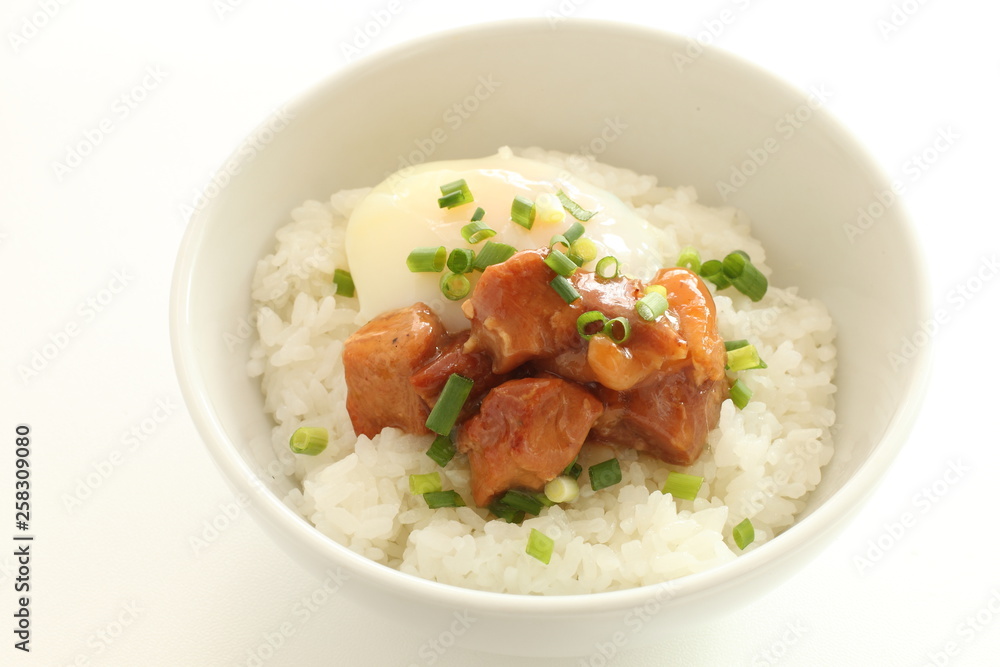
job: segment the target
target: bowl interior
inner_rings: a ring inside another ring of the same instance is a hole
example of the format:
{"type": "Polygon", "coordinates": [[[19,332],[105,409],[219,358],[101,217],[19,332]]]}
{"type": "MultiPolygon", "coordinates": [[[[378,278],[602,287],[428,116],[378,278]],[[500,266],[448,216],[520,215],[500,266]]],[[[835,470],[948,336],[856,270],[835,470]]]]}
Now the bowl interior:
{"type": "MultiPolygon", "coordinates": [[[[336,190],[374,184],[399,167],[424,161],[487,155],[501,145],[532,146],[593,155],[602,161],[657,176],[664,185],[695,185],[703,202],[746,209],[774,267],[773,284],[799,286],[801,294],[825,301],[839,330],[836,453],[818,490],[809,499],[806,515],[836,499],[840,512],[853,509],[898,448],[914,407],[912,398],[924,370],[923,351],[900,363],[892,356],[926,317],[927,296],[918,255],[899,204],[884,209],[869,228],[856,235],[858,216],[888,184],[850,137],[806,94],[727,54],[710,48],[691,61],[686,40],[631,26],[568,20],[553,28],[544,20],[478,27],[416,42],[370,58],[320,84],[280,110],[287,123],[264,123],[255,135],[261,150],[233,154],[239,168],[194,217],[177,265],[172,320],[177,365],[189,407],[217,460],[236,486],[266,485],[273,518],[282,511],[278,499],[291,484],[275,472],[269,441],[271,427],[256,383],[245,372],[250,337],[249,286],[256,261],[273,248],[273,235],[293,207],[307,199],[325,199],[336,190]]],[[[794,548],[792,536],[801,530],[803,544],[825,530],[807,518],[757,553],[794,548]]]]}

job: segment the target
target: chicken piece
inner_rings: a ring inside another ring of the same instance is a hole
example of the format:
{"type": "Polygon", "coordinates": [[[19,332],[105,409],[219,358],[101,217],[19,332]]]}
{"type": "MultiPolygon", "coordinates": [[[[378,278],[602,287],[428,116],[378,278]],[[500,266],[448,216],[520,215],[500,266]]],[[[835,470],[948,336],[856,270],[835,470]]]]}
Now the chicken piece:
{"type": "MultiPolygon", "coordinates": [[[[651,282],[666,288],[672,330],[680,334],[671,354],[652,372],[642,365],[640,355],[646,352],[635,338],[626,346],[616,346],[606,339],[592,338],[588,351],[588,361],[603,386],[597,391],[607,410],[592,431],[591,438],[645,451],[667,462],[680,465],[689,465],[699,458],[709,431],[718,423],[722,402],[728,394],[725,378],[725,344],[718,332],[714,301],[706,286],[698,276],[684,268],[661,269],[651,282]]],[[[665,349],[670,349],[670,342],[665,339],[665,349]]]]}
{"type": "Polygon", "coordinates": [[[558,476],[576,457],[592,426],[603,411],[600,401],[579,385],[555,377],[513,379],[491,390],[482,403],[479,413],[463,425],[457,437],[457,450],[468,454],[470,467],[473,497],[477,505],[485,507],[506,490],[517,487],[537,491],[543,489],[545,483],[558,476]]]}
{"type": "Polygon", "coordinates": [[[718,332],[714,299],[704,282],[694,273],[684,268],[661,268],[650,283],[662,285],[666,289],[670,308],[676,313],[680,334],[687,343],[693,368],[692,380],[697,386],[708,380],[721,380],[724,375],[726,356],[724,342],[718,332]]]}
{"type": "Polygon", "coordinates": [[[468,330],[450,337],[442,347],[439,354],[415,372],[410,379],[411,384],[417,393],[431,409],[436,403],[438,398],[451,374],[456,373],[474,381],[473,387],[458,419],[462,421],[473,413],[479,401],[487,391],[507,379],[508,375],[497,375],[492,372],[492,359],[485,351],[465,352],[464,347],[470,335],[468,330]]]}
{"type": "Polygon", "coordinates": [[[709,431],[717,425],[722,403],[728,394],[726,380],[707,380],[699,385],[693,381],[694,367],[690,366],[680,372],[661,372],[652,380],[638,387],[620,392],[600,387],[598,393],[605,406],[605,412],[591,430],[591,439],[645,451],[666,462],[679,465],[689,465],[695,462],[702,453],[709,431]]]}
{"type": "Polygon", "coordinates": [[[410,377],[438,353],[447,336],[444,326],[436,315],[422,302],[413,306],[385,313],[371,320],[348,338],[344,345],[343,360],[348,391],[346,405],[356,434],[373,437],[386,427],[395,427],[409,433],[424,434],[430,432],[424,425],[430,409],[410,382],[410,377]]]}
{"type": "Polygon", "coordinates": [[[487,267],[471,296],[463,305],[463,310],[471,322],[471,335],[465,347],[466,352],[486,351],[493,359],[493,372],[499,374],[508,372],[528,361],[538,358],[554,356],[577,345],[579,340],[576,329],[576,320],[581,312],[580,307],[568,305],[549,284],[556,274],[542,261],[546,251],[529,250],[519,252],[503,263],[487,267]]]}
{"type": "Polygon", "coordinates": [[[655,372],[687,357],[687,345],[680,333],[677,319],[671,311],[655,323],[642,320],[635,311],[635,302],[644,295],[644,283],[630,278],[600,279],[591,271],[577,271],[569,278],[582,297],[568,305],[549,285],[555,274],[543,261],[547,250],[519,252],[504,263],[490,267],[485,271],[472,296],[463,307],[471,322],[471,335],[465,351],[483,351],[493,357],[493,372],[504,373],[526,362],[533,362],[536,367],[582,383],[597,382],[622,391],[643,381],[655,372]],[[604,345],[609,341],[603,337],[594,337],[589,344],[577,334],[576,320],[582,313],[597,309],[609,318],[624,317],[632,327],[632,338],[626,346],[604,345]]]}

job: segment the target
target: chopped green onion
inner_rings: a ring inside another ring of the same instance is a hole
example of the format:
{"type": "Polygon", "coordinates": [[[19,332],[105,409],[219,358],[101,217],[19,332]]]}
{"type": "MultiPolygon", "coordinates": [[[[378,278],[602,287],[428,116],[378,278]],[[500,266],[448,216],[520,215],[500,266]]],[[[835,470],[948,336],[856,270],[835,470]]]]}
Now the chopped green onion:
{"type": "Polygon", "coordinates": [[[554,540],[532,527],[527,543],[525,551],[529,555],[547,565],[550,561],[554,546],[554,540]]]}
{"type": "Polygon", "coordinates": [[[555,250],[557,245],[561,245],[565,247],[565,251],[569,251],[571,243],[564,235],[555,235],[551,237],[549,243],[549,247],[555,250]]]}
{"type": "Polygon", "coordinates": [[[727,352],[747,346],[750,343],[745,339],[738,339],[740,340],[725,341],[724,343],[725,349],[727,352]]]}
{"type": "Polygon", "coordinates": [[[599,311],[593,310],[584,313],[577,318],[577,330],[579,335],[585,340],[589,340],[594,336],[604,332],[607,321],[607,317],[599,311]],[[593,327],[594,323],[599,323],[599,327],[593,327]]]}
{"type": "Polygon", "coordinates": [[[585,233],[585,228],[580,222],[574,221],[568,229],[562,234],[570,244],[576,241],[585,233]]]}
{"type": "Polygon", "coordinates": [[[476,244],[491,237],[496,235],[496,231],[489,227],[486,223],[475,220],[461,227],[461,233],[464,240],[471,244],[476,244]]]}
{"type": "Polygon", "coordinates": [[[630,323],[625,317],[618,317],[609,320],[606,322],[602,333],[612,340],[615,344],[622,344],[628,341],[631,336],[631,328],[630,323]]]}
{"type": "Polygon", "coordinates": [[[546,497],[554,503],[573,502],[579,495],[579,486],[576,480],[568,476],[559,476],[545,484],[544,493],[546,497]]]}
{"type": "Polygon", "coordinates": [[[647,321],[654,321],[665,313],[668,306],[668,302],[665,296],[655,291],[651,291],[636,302],[635,308],[640,317],[647,321]]]}
{"type": "Polygon", "coordinates": [[[560,189],[556,194],[563,206],[573,217],[582,222],[585,222],[592,218],[598,211],[588,211],[584,209],[572,200],[560,189]]]}
{"type": "Polygon", "coordinates": [[[511,220],[525,228],[530,230],[534,222],[536,212],[534,203],[529,199],[520,195],[516,195],[512,203],[511,210],[511,220]]]}
{"type": "Polygon", "coordinates": [[[755,540],[755,533],[754,528],[748,517],[746,518],[733,528],[733,539],[740,550],[743,550],[755,540]]]}
{"type": "Polygon", "coordinates": [[[601,463],[591,466],[588,470],[592,489],[595,491],[620,483],[622,479],[622,474],[619,461],[615,457],[601,463]]]}
{"type": "Polygon", "coordinates": [[[410,252],[406,260],[407,266],[411,272],[438,272],[442,271],[445,265],[447,257],[447,252],[444,245],[436,247],[420,247],[416,248],[410,252]]]}
{"type": "Polygon", "coordinates": [[[504,504],[498,500],[491,504],[488,509],[492,513],[499,518],[503,519],[508,523],[521,523],[525,517],[525,512],[514,508],[504,504]]]}
{"type": "Polygon", "coordinates": [[[542,193],[537,198],[535,202],[536,219],[542,223],[551,224],[556,224],[561,222],[566,218],[566,213],[561,205],[560,201],[553,195],[549,193],[542,193]]]}
{"type": "Polygon", "coordinates": [[[568,305],[576,300],[581,298],[581,296],[570,282],[564,276],[558,275],[550,282],[551,286],[568,305]]]}
{"type": "Polygon", "coordinates": [[[411,474],[409,477],[409,484],[410,494],[419,495],[432,492],[440,492],[442,489],[442,484],[439,472],[433,472],[425,474],[411,474]]]}
{"type": "Polygon", "coordinates": [[[722,263],[725,276],[731,281],[732,285],[755,302],[760,301],[766,293],[768,285],[767,279],[751,262],[748,255],[743,251],[734,251],[725,257],[722,263]]]}
{"type": "Polygon", "coordinates": [[[443,295],[450,300],[459,300],[467,296],[471,290],[471,284],[469,280],[465,275],[458,273],[446,272],[442,276],[439,282],[440,289],[443,295]]]}
{"type": "Polygon", "coordinates": [[[434,509],[448,507],[464,507],[465,503],[461,496],[454,490],[430,492],[422,494],[429,508],[434,509]]]}
{"type": "Polygon", "coordinates": [[[327,429],[323,427],[299,427],[293,433],[289,440],[290,448],[293,453],[314,456],[319,454],[325,450],[329,440],[329,435],[327,429]]]}
{"type": "Polygon", "coordinates": [[[668,294],[666,288],[662,285],[656,284],[652,284],[644,287],[644,293],[647,294],[654,292],[658,293],[667,299],[668,294]]]}
{"type": "Polygon", "coordinates": [[[425,423],[426,428],[440,435],[448,435],[451,431],[463,406],[473,386],[473,380],[467,378],[456,373],[451,373],[438,399],[430,413],[425,423]]]}
{"type": "Polygon", "coordinates": [[[453,182],[440,186],[440,190],[443,196],[437,200],[440,208],[453,208],[474,201],[473,195],[464,179],[460,179],[453,182]]]}
{"type": "Polygon", "coordinates": [[[355,286],[351,274],[347,271],[340,269],[335,269],[333,276],[333,283],[336,287],[335,294],[339,296],[353,297],[355,294],[355,286]]]}
{"type": "Polygon", "coordinates": [[[704,480],[703,477],[670,471],[662,489],[662,493],[672,495],[675,499],[694,500],[704,480]]]}
{"type": "Polygon", "coordinates": [[[534,494],[534,497],[544,506],[548,507],[555,506],[556,502],[547,497],[544,492],[534,494]]]}
{"type": "Polygon", "coordinates": [[[485,215],[485,211],[482,207],[478,207],[472,216],[470,221],[475,222],[479,221],[483,219],[485,215]]]}
{"type": "Polygon", "coordinates": [[[599,278],[608,279],[618,278],[620,265],[618,259],[612,256],[606,256],[597,262],[595,269],[595,273],[599,278]]]}
{"type": "Polygon", "coordinates": [[[730,286],[731,282],[726,276],[723,270],[723,263],[718,260],[710,260],[702,263],[699,273],[700,276],[713,283],[719,289],[723,289],[730,286]]]}
{"type": "Polygon", "coordinates": [[[581,264],[596,259],[597,253],[597,246],[590,238],[581,238],[571,243],[570,250],[570,256],[576,255],[582,260],[581,264]]]}
{"type": "Polygon", "coordinates": [[[520,510],[530,514],[537,515],[541,512],[542,504],[534,495],[515,490],[508,490],[500,500],[501,503],[516,510],[520,510]]]}
{"type": "Polygon", "coordinates": [[[752,397],[752,392],[743,381],[738,378],[730,388],[730,396],[735,406],[741,410],[745,408],[752,397]]]}
{"type": "Polygon", "coordinates": [[[574,461],[563,470],[561,474],[571,478],[577,480],[582,473],[582,467],[575,458],[574,461]]]}
{"type": "Polygon", "coordinates": [[[680,254],[677,261],[676,266],[686,268],[695,273],[699,272],[701,268],[701,261],[699,252],[693,246],[688,246],[683,249],[680,254]]]}
{"type": "Polygon", "coordinates": [[[577,265],[559,250],[552,248],[543,261],[548,266],[559,275],[564,276],[570,276],[577,270],[577,265]]]}
{"type": "Polygon", "coordinates": [[[517,252],[515,248],[507,244],[493,241],[488,241],[477,256],[473,265],[474,270],[484,271],[488,266],[503,263],[517,252]]]}
{"type": "Polygon", "coordinates": [[[743,346],[726,352],[726,368],[733,371],[737,371],[768,368],[766,363],[761,359],[755,345],[748,344],[743,346]]]}
{"type": "Polygon", "coordinates": [[[474,250],[463,248],[456,248],[451,251],[448,257],[446,264],[447,268],[454,273],[462,274],[472,271],[475,254],[474,250]]]}
{"type": "Polygon", "coordinates": [[[427,456],[443,467],[447,465],[452,459],[457,451],[454,443],[448,435],[438,435],[426,453],[427,456]]]}

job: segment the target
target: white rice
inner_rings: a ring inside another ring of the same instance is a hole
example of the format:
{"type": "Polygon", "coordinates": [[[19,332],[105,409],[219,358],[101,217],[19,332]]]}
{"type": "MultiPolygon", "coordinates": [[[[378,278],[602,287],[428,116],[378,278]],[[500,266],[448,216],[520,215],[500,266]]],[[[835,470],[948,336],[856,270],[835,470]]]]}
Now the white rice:
{"type": "MultiPolygon", "coordinates": [[[[833,322],[822,303],[797,296],[796,289],[772,286],[758,304],[730,288],[716,295],[719,329],[724,339],[745,338],[756,345],[769,368],[740,374],[754,396],[742,411],[726,400],[701,460],[684,470],[633,451],[586,445],[580,458],[584,467],[616,455],[622,463],[623,483],[594,493],[582,474],[580,499],[569,505],[552,507],[518,525],[492,520],[470,500],[468,461],[460,454],[441,472],[445,489],[456,488],[471,507],[432,510],[408,489],[408,475],[442,470],[424,454],[431,439],[387,429],[373,439],[355,437],[345,406],[346,389],[341,358],[343,342],[356,327],[357,299],[334,296],[330,278],[335,268],[348,268],[343,246],[346,220],[367,189],[338,192],[326,203],[310,201],[292,211],[292,221],[277,232],[277,250],[259,262],[251,294],[258,314],[258,339],[252,347],[249,373],[261,377],[266,409],[274,417],[273,445],[286,461],[289,436],[298,426],[324,426],[330,431],[330,445],[319,457],[297,456],[287,471],[302,482],[285,500],[327,536],[374,560],[429,579],[470,588],[524,594],[577,594],[626,588],[660,582],[717,566],[753,549],[791,525],[831,457],[830,428],[834,422],[834,374],[836,363],[833,322]],[[697,500],[676,500],[660,492],[670,469],[705,477],[697,500]],[[525,554],[526,538],[533,527],[556,540],[548,566],[525,554]],[[756,541],[741,553],[733,541],[732,528],[747,517],[754,524],[756,541]]],[[[518,154],[564,167],[569,172],[617,195],[662,232],[663,264],[669,265],[685,245],[695,246],[705,258],[720,258],[734,249],[744,249],[764,274],[770,274],[761,244],[752,237],[746,215],[732,209],[701,206],[692,187],[658,187],[654,178],[567,154],[526,148],[518,154]]]]}

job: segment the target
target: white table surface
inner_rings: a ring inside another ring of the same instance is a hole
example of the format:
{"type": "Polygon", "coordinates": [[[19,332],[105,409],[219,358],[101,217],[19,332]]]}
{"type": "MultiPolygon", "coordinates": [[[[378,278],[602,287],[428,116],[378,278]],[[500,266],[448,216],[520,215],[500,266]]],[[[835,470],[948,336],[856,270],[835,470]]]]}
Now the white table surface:
{"type": "Polygon", "coordinates": [[[933,335],[936,362],[926,406],[909,443],[863,513],[836,543],[785,586],[689,636],[653,647],[624,647],[607,663],[622,667],[662,665],[988,665],[1000,661],[1000,571],[995,511],[1000,443],[992,336],[998,323],[998,93],[997,4],[988,2],[727,0],[710,3],[562,0],[548,3],[387,0],[347,3],[294,0],[180,0],[154,4],[120,0],[7,0],[0,15],[0,170],[0,259],[7,316],[0,327],[3,355],[0,484],[4,522],[0,540],[13,546],[14,428],[20,422],[32,428],[31,653],[14,649],[14,546],[0,551],[0,665],[255,665],[254,652],[264,665],[470,665],[577,666],[581,659],[511,659],[452,648],[440,655],[426,650],[427,637],[381,622],[378,611],[334,595],[302,614],[303,602],[322,585],[267,538],[240,506],[207,455],[180,397],[169,348],[167,302],[173,264],[190,204],[213,170],[256,124],[287,99],[347,63],[353,46],[362,57],[436,29],[512,17],[560,14],[629,21],[697,37],[756,62],[799,87],[822,86],[832,92],[827,107],[866,145],[887,174],[906,183],[906,200],[925,248],[935,303],[945,321],[933,335]],[[291,633],[271,655],[265,642],[289,619],[291,633]],[[67,151],[82,143],[96,145],[77,161],[67,151]],[[373,37],[354,44],[366,24],[373,37]]]}

